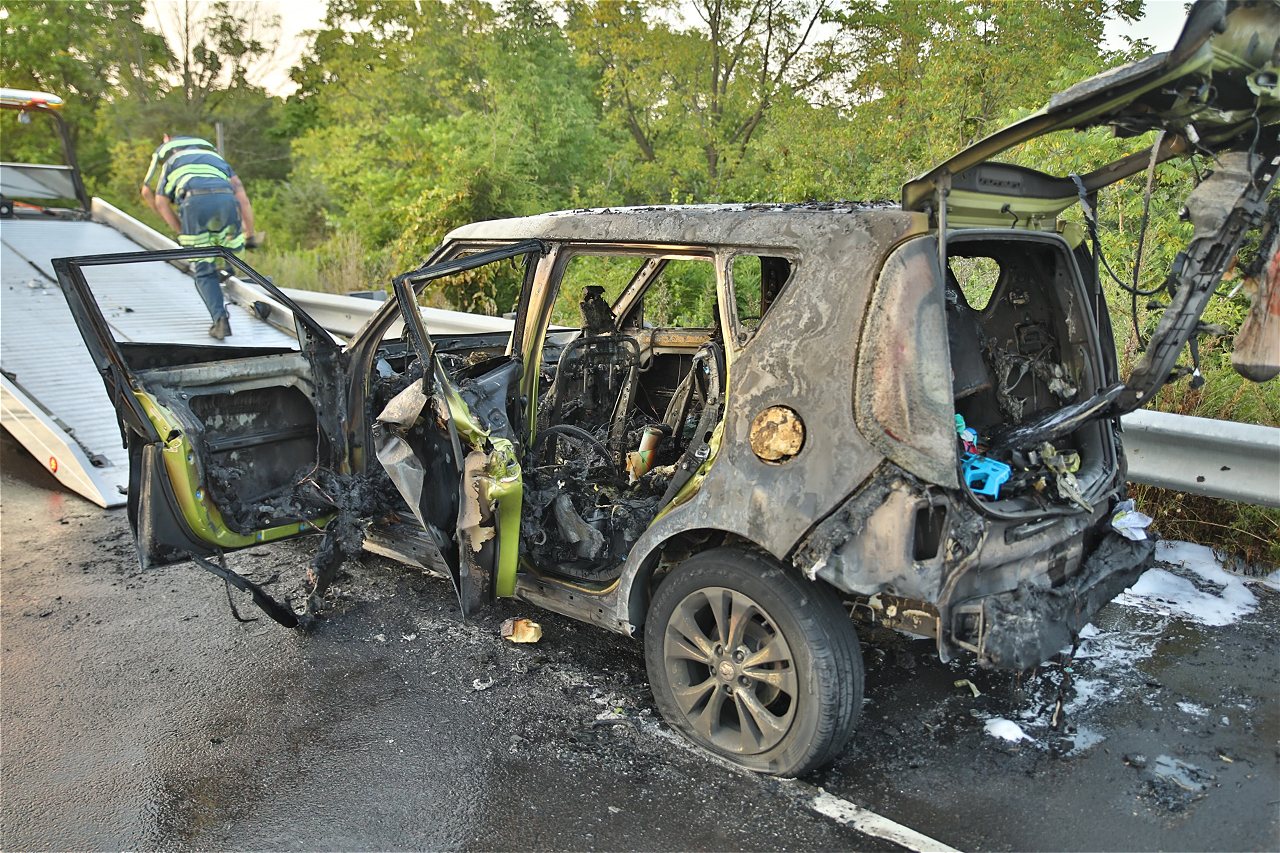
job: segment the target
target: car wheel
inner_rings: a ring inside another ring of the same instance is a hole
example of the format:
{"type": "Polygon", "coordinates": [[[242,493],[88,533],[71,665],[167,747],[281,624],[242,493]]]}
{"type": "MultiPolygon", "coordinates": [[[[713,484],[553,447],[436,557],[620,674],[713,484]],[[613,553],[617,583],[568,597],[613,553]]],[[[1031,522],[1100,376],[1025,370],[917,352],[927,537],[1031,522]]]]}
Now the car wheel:
{"type": "Polygon", "coordinates": [[[733,548],[717,548],[685,560],[659,587],[650,606],[645,627],[646,666],[657,705],[667,722],[700,747],[751,770],[783,776],[801,775],[834,759],[851,735],[862,703],[864,672],[856,633],[837,596],[830,589],[792,573],[764,554],[733,548]]]}

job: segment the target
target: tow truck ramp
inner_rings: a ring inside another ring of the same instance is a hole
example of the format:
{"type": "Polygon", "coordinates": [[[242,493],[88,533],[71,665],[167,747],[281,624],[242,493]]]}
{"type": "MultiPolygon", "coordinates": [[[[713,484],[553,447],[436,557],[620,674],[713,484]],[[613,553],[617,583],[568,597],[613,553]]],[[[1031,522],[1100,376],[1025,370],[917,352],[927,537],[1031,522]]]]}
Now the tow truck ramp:
{"type": "MultiPolygon", "coordinates": [[[[0,423],[65,486],[105,508],[124,505],[130,467],[114,410],[59,287],[51,262],[56,257],[105,254],[177,247],[176,243],[96,197],[88,220],[35,217],[0,219],[0,423]]],[[[118,341],[231,346],[297,347],[291,311],[251,285],[232,278],[223,283],[234,335],[221,343],[206,334],[210,321],[190,275],[166,263],[147,263],[95,268],[91,287],[118,341]],[[269,306],[269,321],[261,318],[253,303],[269,306]]]]}

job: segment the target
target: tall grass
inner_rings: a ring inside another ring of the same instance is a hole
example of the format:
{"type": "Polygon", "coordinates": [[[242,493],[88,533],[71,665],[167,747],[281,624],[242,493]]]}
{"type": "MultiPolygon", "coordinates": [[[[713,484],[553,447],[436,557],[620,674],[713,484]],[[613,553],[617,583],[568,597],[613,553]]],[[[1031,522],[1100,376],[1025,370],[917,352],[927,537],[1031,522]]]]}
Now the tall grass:
{"type": "Polygon", "coordinates": [[[314,248],[292,248],[278,249],[267,247],[253,252],[248,259],[251,265],[270,278],[276,286],[340,294],[356,291],[386,289],[393,273],[384,252],[368,251],[357,234],[350,232],[340,232],[314,248]]]}

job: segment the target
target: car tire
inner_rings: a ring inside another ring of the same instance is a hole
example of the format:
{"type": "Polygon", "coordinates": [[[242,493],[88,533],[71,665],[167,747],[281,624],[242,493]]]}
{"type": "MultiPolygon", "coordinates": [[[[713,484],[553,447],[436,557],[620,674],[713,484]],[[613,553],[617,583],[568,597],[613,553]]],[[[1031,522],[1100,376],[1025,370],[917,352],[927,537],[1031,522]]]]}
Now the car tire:
{"type": "Polygon", "coordinates": [[[789,571],[765,554],[727,546],[703,552],[680,564],[658,588],[649,609],[645,627],[645,658],[651,686],[660,712],[670,725],[700,747],[747,769],[779,776],[800,776],[833,760],[852,734],[862,703],[864,676],[860,647],[851,621],[833,590],[789,571]]]}

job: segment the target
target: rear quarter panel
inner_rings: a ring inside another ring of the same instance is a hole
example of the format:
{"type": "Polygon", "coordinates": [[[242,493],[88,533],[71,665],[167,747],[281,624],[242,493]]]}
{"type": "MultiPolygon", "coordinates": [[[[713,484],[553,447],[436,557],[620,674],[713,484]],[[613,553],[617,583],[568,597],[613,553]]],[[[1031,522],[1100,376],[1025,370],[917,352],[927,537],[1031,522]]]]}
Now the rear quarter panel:
{"type": "Polygon", "coordinates": [[[741,536],[782,560],[808,530],[862,483],[885,457],[859,434],[854,417],[854,372],[863,315],[884,259],[899,242],[924,230],[923,216],[893,211],[874,211],[811,222],[800,216],[788,219],[784,229],[769,233],[735,235],[744,246],[788,248],[797,258],[792,278],[756,333],[731,363],[723,440],[699,491],[686,503],[665,514],[639,539],[628,559],[616,596],[619,622],[643,619],[644,595],[631,599],[639,579],[647,579],[660,546],[671,537],[689,530],[716,530],[741,536]],[[786,406],[796,410],[806,429],[801,453],[781,464],[764,462],[750,449],[749,432],[754,417],[770,406],[786,406]]]}

